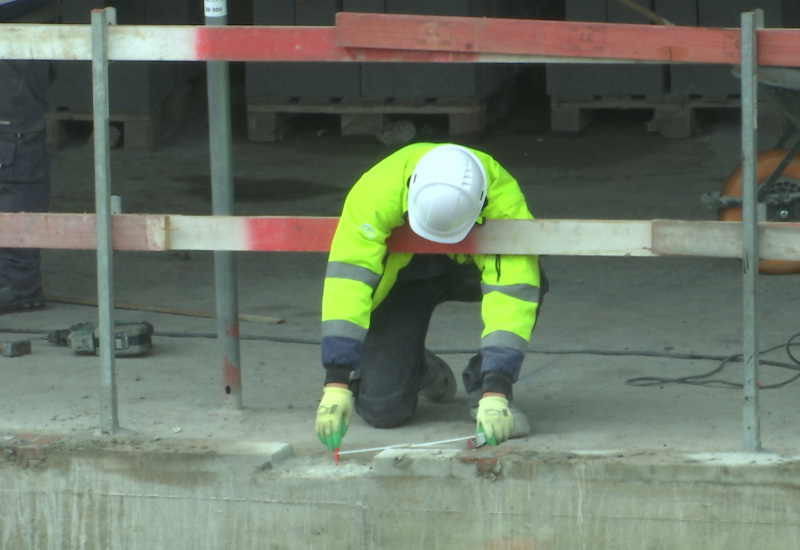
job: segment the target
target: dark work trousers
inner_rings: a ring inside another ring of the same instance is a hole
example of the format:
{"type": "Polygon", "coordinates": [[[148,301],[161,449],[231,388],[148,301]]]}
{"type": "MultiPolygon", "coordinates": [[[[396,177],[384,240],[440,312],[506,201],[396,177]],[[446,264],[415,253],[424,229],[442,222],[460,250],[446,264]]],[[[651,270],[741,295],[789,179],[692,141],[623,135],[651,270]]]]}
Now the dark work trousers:
{"type": "Polygon", "coordinates": [[[475,264],[461,265],[444,255],[416,254],[411,263],[399,272],[397,281],[387,296],[371,314],[370,325],[363,347],[360,366],[355,372],[351,386],[356,397],[356,412],[370,425],[380,428],[390,428],[404,425],[414,413],[424,371],[424,346],[431,318],[436,305],[449,301],[476,302],[481,300],[480,273],[475,264]]]}
{"type": "MultiPolygon", "coordinates": [[[[46,212],[49,207],[50,186],[49,171],[50,158],[45,145],[45,132],[41,131],[34,135],[21,138],[8,134],[0,135],[0,212],[46,212]]],[[[0,288],[9,287],[23,291],[32,291],[41,287],[40,250],[27,248],[0,248],[0,288]]]]}

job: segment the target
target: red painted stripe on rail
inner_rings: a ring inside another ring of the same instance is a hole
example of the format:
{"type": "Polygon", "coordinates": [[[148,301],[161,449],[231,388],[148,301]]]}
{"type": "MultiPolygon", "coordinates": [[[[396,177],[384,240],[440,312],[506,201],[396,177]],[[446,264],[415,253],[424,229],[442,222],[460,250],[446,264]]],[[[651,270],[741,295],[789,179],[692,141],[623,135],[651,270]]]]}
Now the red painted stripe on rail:
{"type": "Polygon", "coordinates": [[[393,230],[387,242],[388,249],[394,252],[428,253],[453,254],[459,253],[468,254],[472,254],[479,253],[480,231],[480,227],[475,227],[467,236],[464,240],[458,243],[450,244],[445,244],[433,242],[425,239],[414,233],[407,224],[393,230]]]}
{"type": "MultiPolygon", "coordinates": [[[[336,44],[345,48],[377,48],[424,51],[441,51],[625,60],[674,63],[678,62],[736,64],[740,59],[740,31],[736,29],[562,21],[436,16],[374,14],[343,12],[336,15],[336,44]]],[[[757,32],[757,52],[759,65],[800,66],[800,29],[764,29],[757,32]]]]}
{"type": "MultiPolygon", "coordinates": [[[[262,218],[242,218],[243,228],[245,236],[244,249],[254,251],[319,252],[328,252],[339,218],[329,217],[264,217],[262,218]]],[[[393,230],[387,244],[388,249],[395,252],[435,253],[476,253],[479,249],[479,230],[471,232],[464,241],[454,244],[443,244],[429,241],[413,233],[408,225],[393,230]]]]}
{"type": "Polygon", "coordinates": [[[201,27],[196,30],[195,52],[198,59],[211,60],[253,60],[300,61],[317,58],[349,60],[350,56],[347,51],[336,46],[334,29],[330,27],[269,27],[251,28],[237,26],[233,27],[201,27]]]}
{"type": "Polygon", "coordinates": [[[218,27],[197,27],[195,35],[194,55],[197,60],[258,61],[368,61],[466,62],[474,61],[480,56],[470,52],[434,52],[383,50],[356,48],[343,48],[336,45],[336,27],[245,27],[241,26],[227,27],[218,27]]]}
{"type": "Polygon", "coordinates": [[[287,217],[267,217],[263,218],[242,218],[245,237],[245,249],[255,251],[299,251],[315,252],[328,251],[339,218],[313,217],[301,218],[287,217]]]}

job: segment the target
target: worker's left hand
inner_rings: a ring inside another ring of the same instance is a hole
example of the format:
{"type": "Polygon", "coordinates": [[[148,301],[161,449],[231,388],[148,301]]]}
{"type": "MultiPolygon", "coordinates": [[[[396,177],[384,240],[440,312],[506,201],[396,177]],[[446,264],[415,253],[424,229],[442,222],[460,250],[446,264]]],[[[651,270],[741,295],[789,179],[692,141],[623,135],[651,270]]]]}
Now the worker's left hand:
{"type": "Polygon", "coordinates": [[[504,397],[497,395],[486,395],[480,399],[478,404],[477,421],[477,432],[485,434],[487,444],[492,445],[496,445],[505,441],[509,438],[514,428],[515,419],[509,408],[508,400],[504,397]]]}
{"type": "Polygon", "coordinates": [[[341,441],[348,429],[353,406],[353,394],[349,389],[333,386],[326,386],[323,390],[323,395],[317,411],[315,427],[317,435],[321,442],[333,451],[341,446],[341,441]]]}

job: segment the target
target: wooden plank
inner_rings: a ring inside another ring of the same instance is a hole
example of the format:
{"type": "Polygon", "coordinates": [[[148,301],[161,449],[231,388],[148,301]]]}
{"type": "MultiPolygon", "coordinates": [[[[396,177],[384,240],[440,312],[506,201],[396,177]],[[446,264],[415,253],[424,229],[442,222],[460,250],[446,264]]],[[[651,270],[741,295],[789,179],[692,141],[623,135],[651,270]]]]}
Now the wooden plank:
{"type": "MultiPolygon", "coordinates": [[[[108,60],[115,61],[299,61],[433,61],[442,62],[475,61],[475,54],[467,53],[438,52],[352,51],[335,45],[335,27],[283,27],[247,26],[213,27],[182,25],[115,25],[108,28],[108,60]]],[[[89,25],[21,24],[2,24],[0,35],[0,58],[17,59],[91,60],[91,30],[89,25]]],[[[493,62],[504,62],[504,56],[491,56],[493,62]]]]}
{"type": "MultiPolygon", "coordinates": [[[[707,63],[738,64],[740,59],[740,32],[736,29],[561,21],[377,14],[338,13],[336,23],[336,45],[348,48],[381,48],[389,50],[443,51],[593,59],[606,59],[676,63],[707,63]]],[[[763,65],[800,66],[800,31],[793,29],[766,29],[758,31],[758,64],[763,65]]]]}
{"type": "Polygon", "coordinates": [[[652,256],[650,249],[651,221],[587,220],[487,220],[483,226],[476,227],[462,242],[448,245],[427,241],[416,235],[406,226],[394,231],[389,241],[390,249],[401,252],[488,254],[524,254],[587,256],[652,256]]]}
{"type": "MultiPolygon", "coordinates": [[[[638,256],[677,255],[719,257],[741,257],[741,223],[735,222],[664,220],[541,220],[489,220],[472,231],[463,242],[452,244],[440,244],[422,239],[405,226],[395,229],[387,244],[390,250],[398,252],[488,254],[529,254],[583,256],[638,256]]],[[[285,217],[203,216],[124,214],[112,216],[113,249],[118,250],[157,251],[162,250],[219,250],[242,251],[328,252],[338,221],[337,217],[285,217]]],[[[2,213],[0,217],[0,246],[63,249],[96,249],[94,214],[27,213],[2,213]]],[[[761,222],[759,228],[761,258],[800,261],[800,224],[772,222],[761,222]]]]}
{"type": "MultiPolygon", "coordinates": [[[[441,244],[425,240],[413,233],[408,226],[395,229],[387,244],[391,250],[401,252],[436,253],[547,254],[576,255],[650,256],[650,221],[544,220],[488,220],[483,226],[477,227],[462,242],[454,244],[441,244]]],[[[328,252],[338,218],[233,217],[211,216],[169,216],[171,249],[328,252]]]]}
{"type": "Polygon", "coordinates": [[[488,124],[488,103],[502,95],[498,95],[486,101],[467,100],[415,99],[370,99],[366,100],[304,99],[294,99],[290,102],[248,99],[247,111],[248,115],[248,138],[253,141],[272,142],[281,139],[287,130],[291,114],[334,114],[339,116],[342,136],[378,136],[390,121],[389,116],[393,114],[416,115],[446,115],[448,123],[448,134],[453,137],[479,136],[488,124]]]}
{"type": "Polygon", "coordinates": [[[611,96],[588,96],[582,98],[556,95],[551,98],[551,105],[558,107],[577,107],[591,109],[649,109],[661,107],[712,108],[741,108],[741,100],[739,96],[680,96],[676,95],[670,96],[631,96],[625,97],[611,96]]]}
{"type": "MultiPolygon", "coordinates": [[[[491,18],[353,13],[337,13],[335,27],[198,26],[182,25],[115,25],[108,28],[109,61],[298,61],[528,63],[557,62],[629,62],[738,64],[740,58],[739,33],[738,29],[491,18]]],[[[91,34],[89,25],[3,24],[0,34],[0,58],[91,60],[91,34]]],[[[759,65],[800,66],[800,29],[763,29],[757,31],[759,65]]]]}
{"type": "Polygon", "coordinates": [[[176,215],[169,218],[169,239],[171,250],[231,250],[306,252],[323,252],[329,249],[338,218],[326,217],[283,217],[185,216],[176,215]]]}
{"type": "MultiPolygon", "coordinates": [[[[257,217],[124,214],[112,216],[113,249],[118,250],[205,250],[315,252],[328,252],[338,219],[334,217],[257,217]]],[[[477,227],[460,243],[447,245],[427,241],[416,235],[406,226],[396,229],[387,244],[394,251],[429,253],[479,253],[650,256],[650,221],[544,220],[488,220],[483,226],[477,227]]],[[[96,249],[94,214],[15,213],[0,215],[0,246],[70,249],[96,249]]]]}
{"type": "MultiPolygon", "coordinates": [[[[95,215],[90,214],[34,213],[0,213],[0,246],[63,249],[96,249],[95,215]]],[[[168,250],[168,245],[166,228],[169,216],[163,215],[112,215],[112,239],[115,250],[168,250]]]]}
{"type": "MultiPolygon", "coordinates": [[[[652,250],[655,254],[669,255],[742,258],[742,226],[740,222],[653,220],[652,225],[652,250]]],[[[762,222],[758,224],[759,238],[759,258],[766,259],[800,261],[800,224],[776,222],[762,222]]]]}
{"type": "Polygon", "coordinates": [[[775,222],[765,222],[759,224],[759,250],[761,259],[778,259],[800,261],[800,224],[795,224],[775,222]]]}

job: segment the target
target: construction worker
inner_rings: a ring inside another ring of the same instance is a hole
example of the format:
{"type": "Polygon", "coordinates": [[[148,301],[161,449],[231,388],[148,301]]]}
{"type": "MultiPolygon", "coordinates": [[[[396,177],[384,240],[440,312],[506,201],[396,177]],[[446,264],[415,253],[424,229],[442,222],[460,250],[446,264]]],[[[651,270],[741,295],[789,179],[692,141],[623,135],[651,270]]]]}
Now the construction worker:
{"type": "Polygon", "coordinates": [[[488,154],[454,144],[417,143],[403,147],[367,171],[349,191],[331,246],[322,296],[322,362],[325,369],[325,384],[316,417],[316,431],[320,441],[333,451],[339,447],[348,427],[353,408],[368,424],[382,429],[404,425],[415,411],[418,394],[437,403],[453,398],[458,386],[449,365],[423,347],[434,307],[446,301],[480,301],[483,327],[479,350],[461,374],[472,416],[490,443],[500,443],[511,437],[529,434],[527,418],[511,406],[512,386],[518,376],[534,324],[544,286],[537,256],[478,254],[472,255],[387,253],[386,242],[393,230],[408,223],[415,234],[436,243],[457,243],[485,219],[532,219],[517,181],[488,154]]]}
{"type": "MultiPolygon", "coordinates": [[[[54,77],[53,65],[47,60],[0,60],[0,212],[45,212],[49,209],[50,186],[50,161],[45,142],[45,113],[47,106],[46,93],[54,77]]],[[[45,305],[42,290],[40,249],[27,248],[0,248],[0,313],[40,308],[45,305]]],[[[0,21],[13,22],[50,22],[60,17],[61,3],[56,1],[32,0],[18,0],[0,5],[0,21]]]]}

